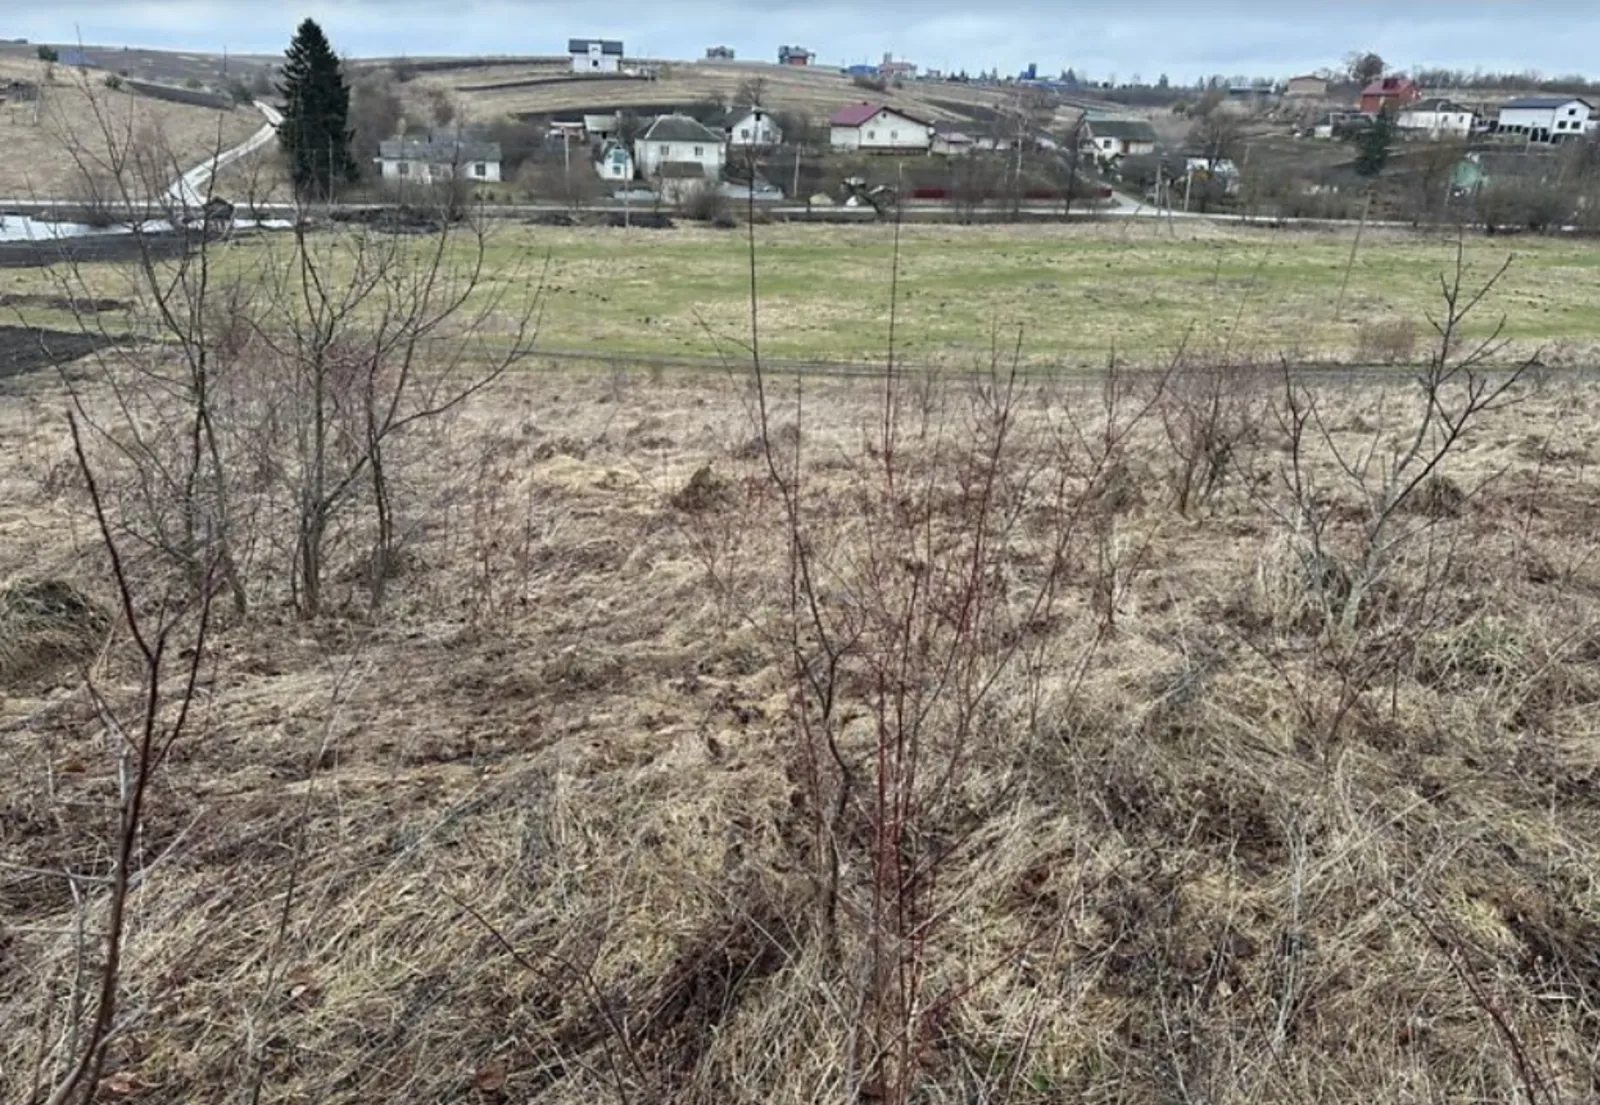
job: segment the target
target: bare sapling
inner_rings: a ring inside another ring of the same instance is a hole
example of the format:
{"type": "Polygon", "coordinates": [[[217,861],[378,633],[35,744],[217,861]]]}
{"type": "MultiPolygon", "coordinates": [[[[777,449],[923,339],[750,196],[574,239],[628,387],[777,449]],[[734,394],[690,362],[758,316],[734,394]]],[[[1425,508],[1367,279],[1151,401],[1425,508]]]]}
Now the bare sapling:
{"type": "Polygon", "coordinates": [[[1518,386],[1537,358],[1498,363],[1506,348],[1503,318],[1480,337],[1468,337],[1466,324],[1505,275],[1509,260],[1477,287],[1469,285],[1459,242],[1452,271],[1441,276],[1442,313],[1430,320],[1438,340],[1416,379],[1402,420],[1383,420],[1351,446],[1328,420],[1317,394],[1284,366],[1281,397],[1269,404],[1270,417],[1284,443],[1284,456],[1273,477],[1278,493],[1259,496],[1285,537],[1294,579],[1283,586],[1301,596],[1310,616],[1318,669],[1335,677],[1326,702],[1302,684],[1295,694],[1308,727],[1332,742],[1351,712],[1382,677],[1397,681],[1400,664],[1415,653],[1419,639],[1445,614],[1445,583],[1459,560],[1459,536],[1450,522],[1479,489],[1462,490],[1448,475],[1451,460],[1461,449],[1469,430],[1484,416],[1516,400],[1518,386]],[[1398,586],[1394,575],[1403,563],[1417,569],[1405,587],[1398,586]],[[1353,502],[1357,516],[1350,520],[1340,508],[1353,502]]]}
{"type": "MultiPolygon", "coordinates": [[[[120,530],[185,574],[194,590],[213,566],[219,571],[238,614],[247,607],[238,519],[228,449],[219,423],[228,385],[227,335],[236,322],[223,312],[240,299],[237,274],[224,276],[217,264],[217,239],[206,219],[215,199],[213,174],[200,191],[177,183],[184,175],[177,154],[160,134],[139,127],[132,109],[120,114],[97,89],[84,85],[94,125],[93,139],[66,144],[82,180],[93,184],[104,216],[125,229],[132,262],[120,270],[121,283],[132,304],[127,319],[101,308],[109,280],[103,270],[70,253],[56,271],[63,298],[79,330],[96,339],[94,383],[110,394],[107,402],[88,401],[84,388],[67,376],[78,420],[129,476],[108,480],[107,503],[120,530]]],[[[221,117],[209,155],[214,165],[223,153],[221,117]]]]}
{"type": "Polygon", "coordinates": [[[86,1032],[75,1020],[67,1029],[77,1048],[46,1099],[47,1105],[69,1105],[96,1099],[109,1045],[118,1031],[129,902],[145,860],[140,851],[151,783],[187,730],[206,654],[213,588],[209,576],[195,595],[165,596],[159,602],[143,603],[138,596],[86,453],[77,419],[69,414],[75,459],[87,493],[120,602],[123,627],[139,663],[140,689],[135,707],[111,702],[90,679],[88,689],[117,760],[117,816],[109,869],[102,880],[106,918],[102,932],[104,950],[88,1005],[74,1000],[74,1008],[87,1008],[89,1020],[86,1032]]]}
{"type": "MultiPolygon", "coordinates": [[[[359,573],[374,605],[382,603],[406,534],[397,519],[404,440],[456,410],[530,354],[540,313],[542,277],[513,262],[487,275],[490,246],[485,220],[460,207],[456,189],[441,190],[426,233],[409,237],[370,227],[323,227],[311,209],[301,209],[288,231],[235,231],[211,173],[199,187],[186,180],[173,150],[153,143],[103,105],[97,108],[102,153],[74,152],[84,173],[109,173],[132,244],[132,264],[108,274],[104,267],[69,258],[59,279],[79,329],[97,339],[96,373],[85,380],[68,379],[80,421],[104,457],[107,508],[120,532],[188,578],[192,589],[213,564],[241,615],[254,595],[287,593],[300,613],[312,617],[324,609],[328,561],[343,537],[359,532],[366,547],[359,573]],[[119,273],[126,282],[127,311],[101,309],[105,291],[119,273]]],[[[220,123],[210,164],[224,159],[220,123]]]]}
{"type": "MultiPolygon", "coordinates": [[[[1131,428],[1149,415],[1159,385],[1147,399],[1114,377],[1098,405],[1056,426],[1029,406],[1020,332],[951,402],[929,398],[926,381],[909,381],[897,357],[899,233],[889,285],[889,336],[878,403],[855,448],[829,458],[853,490],[842,500],[830,494],[807,460],[803,381],[796,376],[792,433],[778,433],[773,418],[780,402],[761,354],[758,254],[750,228],[752,427],[784,546],[776,623],[759,625],[788,674],[791,734],[813,827],[819,929],[857,988],[848,1081],[854,1092],[897,1104],[911,1101],[923,1083],[940,1027],[952,1014],[961,990],[937,986],[931,974],[942,923],[965,891],[943,877],[1006,800],[983,765],[1001,761],[1029,715],[1010,716],[998,690],[1032,663],[1028,651],[1093,542],[1108,480],[1131,428]]],[[[1091,654],[1104,638],[1092,633],[1081,648],[1091,654]]]]}

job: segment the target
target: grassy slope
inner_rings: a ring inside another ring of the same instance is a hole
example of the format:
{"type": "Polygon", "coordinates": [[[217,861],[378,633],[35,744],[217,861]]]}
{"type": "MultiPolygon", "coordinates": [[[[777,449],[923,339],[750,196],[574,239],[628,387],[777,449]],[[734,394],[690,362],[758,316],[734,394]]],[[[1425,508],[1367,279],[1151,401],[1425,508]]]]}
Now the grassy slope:
{"type": "MultiPolygon", "coordinates": [[[[1228,346],[1239,356],[1320,358],[1360,350],[1363,330],[1396,324],[1426,331],[1440,273],[1454,261],[1454,239],[1369,231],[1357,259],[1342,312],[1335,313],[1354,232],[1280,232],[1191,224],[1139,224],[980,228],[909,226],[902,229],[899,340],[903,359],[963,368],[986,359],[995,341],[1009,349],[1021,328],[1024,358],[1043,367],[1100,365],[1112,350],[1139,361],[1159,360],[1184,340],[1207,354],[1228,346]]],[[[535,228],[506,225],[491,228],[491,271],[517,301],[533,291],[545,256],[550,260],[542,345],[555,351],[709,358],[747,332],[747,249],[744,234],[693,229],[666,232],[535,228]]],[[[893,230],[884,226],[812,227],[774,225],[757,229],[765,348],[773,357],[865,361],[882,355],[887,333],[893,230]]],[[[1589,291],[1600,272],[1600,257],[1587,242],[1527,239],[1510,246],[1475,236],[1466,240],[1467,264],[1482,274],[1515,257],[1498,298],[1519,348],[1546,347],[1546,360],[1569,359],[1600,341],[1600,310],[1589,291]]],[[[50,292],[48,273],[0,271],[0,290],[50,292]]],[[[223,251],[225,265],[248,270],[255,250],[276,246],[258,242],[223,251]]],[[[97,294],[120,295],[121,276],[103,269],[90,273],[97,294]]],[[[60,325],[63,320],[39,313],[34,320],[60,325]]]]}
{"type": "MultiPolygon", "coordinates": [[[[863,100],[890,104],[935,120],[960,119],[965,115],[949,105],[970,105],[991,111],[1013,101],[1007,91],[954,84],[910,84],[884,93],[862,90],[835,69],[795,70],[772,65],[671,63],[664,64],[658,80],[565,80],[546,86],[460,91],[473,117],[486,118],[507,114],[563,114],[587,107],[626,108],[630,105],[697,104],[715,96],[730,102],[738,98],[747,83],[757,79],[764,84],[766,106],[772,111],[800,111],[820,124],[841,107],[863,100]]],[[[458,90],[493,84],[563,76],[560,70],[544,66],[515,65],[485,69],[430,72],[414,83],[420,88],[434,84],[458,90]]]]}
{"type": "MultiPolygon", "coordinates": [[[[147,853],[166,857],[136,894],[125,1007],[141,1014],[114,1046],[110,1069],[149,1100],[218,1100],[262,1079],[267,1102],[492,1100],[615,1101],[613,1063],[632,1101],[809,1103],[851,1100],[865,937],[848,909],[836,944],[823,935],[805,874],[814,859],[779,638],[784,547],[738,381],[549,374],[504,389],[415,456],[407,477],[413,565],[376,623],[360,612],[295,626],[266,599],[253,624],[218,626],[197,725],[154,790],[147,853]],[[709,512],[682,515],[667,500],[707,461],[735,488],[709,512]],[[458,902],[486,917],[534,966],[519,967],[458,902]],[[608,1015],[630,1025],[625,1045],[608,1036],[608,1015]]],[[[1297,615],[1292,557],[1266,503],[1234,490],[1189,520],[1170,510],[1160,427],[1147,425],[1122,456],[1135,488],[1098,521],[1041,636],[1042,703],[1020,677],[1004,682],[968,765],[926,946],[930,1015],[919,1038],[919,1078],[940,1087],[935,1100],[1209,1102],[1513,1100],[1519,1079],[1479,991],[1571,1102],[1592,1096],[1600,856],[1600,673],[1593,389],[1538,394],[1487,421],[1446,474],[1465,487],[1499,476],[1437,534],[1452,554],[1447,589],[1410,656],[1328,744],[1307,730],[1339,688],[1297,615]],[[1115,631],[1106,635],[1094,599],[1095,548],[1124,566],[1115,631]],[[1408,907],[1458,942],[1460,962],[1430,940],[1408,907]]],[[[0,846],[13,868],[0,869],[0,1098],[23,1099],[45,1006],[59,1012],[72,957],[72,899],[63,880],[26,869],[102,869],[114,768],[88,702],[65,675],[59,689],[19,688],[0,701],[0,846]]],[[[0,572],[63,576],[111,602],[64,461],[56,388],[42,377],[27,399],[0,409],[0,572]]],[[[841,518],[818,550],[842,582],[865,570],[850,521],[875,469],[876,385],[819,382],[805,396],[817,525],[841,518]]],[[[1006,493],[1033,511],[1051,484],[1048,427],[1093,438],[1100,394],[1074,385],[1029,395],[1018,431],[1047,449],[1040,469],[1022,452],[1006,493]]],[[[903,464],[962,457],[981,397],[950,388],[908,405],[903,464]]],[[[1407,422],[1396,392],[1327,391],[1325,420],[1347,450],[1407,422]]],[[[866,903],[865,839],[846,839],[849,900],[866,903]]],[[[116,653],[96,669],[101,692],[120,702],[133,674],[116,653]]],[[[1249,453],[1268,473],[1283,459],[1281,438],[1264,431],[1249,453]]],[[[1388,584],[1396,601],[1414,598],[1416,558],[1388,584]]],[[[1023,555],[996,583],[1024,587],[1038,560],[1023,555]]],[[[1341,541],[1352,532],[1354,502],[1330,499],[1341,541]]],[[[850,690],[842,717],[869,710],[866,682],[850,690]]],[[[858,722],[845,752],[869,763],[858,722]]],[[[1318,450],[1311,463],[1336,488],[1330,456],[1318,450]]]]}
{"type": "MultiPolygon", "coordinates": [[[[9,198],[75,199],[84,197],[84,168],[96,174],[108,163],[106,129],[110,130],[119,146],[132,138],[147,157],[154,150],[164,166],[160,176],[173,178],[204,160],[215,150],[231,148],[261,128],[263,120],[253,108],[223,112],[154,100],[104,88],[99,73],[82,75],[58,66],[54,80],[45,87],[45,103],[36,123],[33,104],[0,105],[0,146],[6,153],[0,160],[0,195],[9,198]]],[[[42,67],[38,62],[0,61],[0,75],[35,81],[42,78],[42,67]]]]}

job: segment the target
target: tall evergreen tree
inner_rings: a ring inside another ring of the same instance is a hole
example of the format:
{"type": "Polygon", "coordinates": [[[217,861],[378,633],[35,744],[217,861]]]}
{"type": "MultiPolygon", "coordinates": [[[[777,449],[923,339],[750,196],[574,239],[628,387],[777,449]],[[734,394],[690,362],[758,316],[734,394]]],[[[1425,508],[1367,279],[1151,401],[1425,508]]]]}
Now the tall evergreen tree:
{"type": "Polygon", "coordinates": [[[1378,176],[1383,170],[1389,159],[1395,136],[1395,123],[1388,110],[1380,113],[1358,137],[1355,169],[1359,175],[1370,178],[1378,176]]]}
{"type": "Polygon", "coordinates": [[[350,93],[339,61],[318,23],[308,18],[299,27],[286,56],[280,92],[285,100],[284,119],[278,129],[279,142],[287,158],[296,192],[304,198],[331,198],[336,182],[355,180],[358,170],[349,152],[352,135],[348,124],[350,93]]]}

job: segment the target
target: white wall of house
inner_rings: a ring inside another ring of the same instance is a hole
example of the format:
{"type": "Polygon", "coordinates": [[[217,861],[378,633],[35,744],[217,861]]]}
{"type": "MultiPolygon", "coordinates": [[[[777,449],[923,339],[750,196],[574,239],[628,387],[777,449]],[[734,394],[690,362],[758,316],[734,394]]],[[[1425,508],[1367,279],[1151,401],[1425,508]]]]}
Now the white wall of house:
{"type": "Polygon", "coordinates": [[[1147,140],[1129,139],[1108,136],[1093,138],[1093,148],[1098,159],[1103,160],[1126,156],[1145,156],[1155,153],[1155,143],[1147,140]]]}
{"type": "Polygon", "coordinates": [[[572,57],[572,69],[574,73],[616,73],[620,71],[621,58],[614,54],[608,55],[604,53],[603,44],[597,41],[588,43],[586,53],[573,52],[572,57]]]}
{"type": "Polygon", "coordinates": [[[632,155],[624,148],[618,146],[606,150],[600,159],[596,161],[595,166],[597,173],[602,179],[610,181],[631,181],[634,177],[634,163],[632,155]]]}
{"type": "Polygon", "coordinates": [[[426,183],[451,179],[453,169],[454,175],[470,183],[498,183],[502,181],[502,164],[498,160],[465,162],[457,166],[420,160],[392,159],[380,159],[383,179],[394,181],[413,181],[426,183]]]}
{"type": "Polygon", "coordinates": [[[1499,130],[1519,134],[1545,134],[1551,140],[1583,136],[1594,131],[1599,123],[1593,118],[1591,110],[1583,101],[1575,99],[1556,107],[1524,108],[1502,108],[1499,117],[1499,130]]]}
{"type": "Polygon", "coordinates": [[[932,145],[934,130],[930,125],[912,120],[894,111],[884,110],[858,127],[832,126],[831,131],[831,144],[835,149],[890,151],[929,151],[932,145]]]}
{"type": "Polygon", "coordinates": [[[703,167],[708,178],[720,178],[725,162],[725,150],[722,144],[708,139],[704,142],[685,142],[648,140],[641,138],[635,142],[635,160],[641,175],[647,179],[654,176],[660,165],[667,162],[682,163],[698,163],[703,167]]]}
{"type": "Polygon", "coordinates": [[[767,111],[751,111],[728,126],[729,146],[744,148],[772,146],[781,144],[783,136],[782,131],[767,111]]]}
{"type": "Polygon", "coordinates": [[[1400,113],[1397,120],[1398,125],[1402,130],[1415,131],[1434,139],[1449,137],[1465,137],[1470,136],[1476,116],[1472,111],[1451,112],[1447,111],[1419,111],[1409,108],[1400,113]]]}

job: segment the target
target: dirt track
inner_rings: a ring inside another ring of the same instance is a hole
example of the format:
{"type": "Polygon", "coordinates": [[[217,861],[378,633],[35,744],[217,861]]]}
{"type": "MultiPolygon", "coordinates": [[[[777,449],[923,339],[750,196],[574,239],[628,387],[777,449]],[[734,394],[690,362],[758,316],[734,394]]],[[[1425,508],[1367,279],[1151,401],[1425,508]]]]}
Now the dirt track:
{"type": "MultiPolygon", "coordinates": [[[[20,268],[41,267],[68,261],[87,263],[116,263],[139,260],[141,245],[134,234],[104,234],[48,240],[0,242],[0,268],[20,268]]],[[[162,258],[180,255],[187,246],[188,239],[183,234],[145,234],[144,245],[154,257],[162,258]]]]}
{"type": "Polygon", "coordinates": [[[73,361],[92,353],[109,343],[97,335],[48,330],[21,326],[0,326],[0,380],[73,361]]]}

